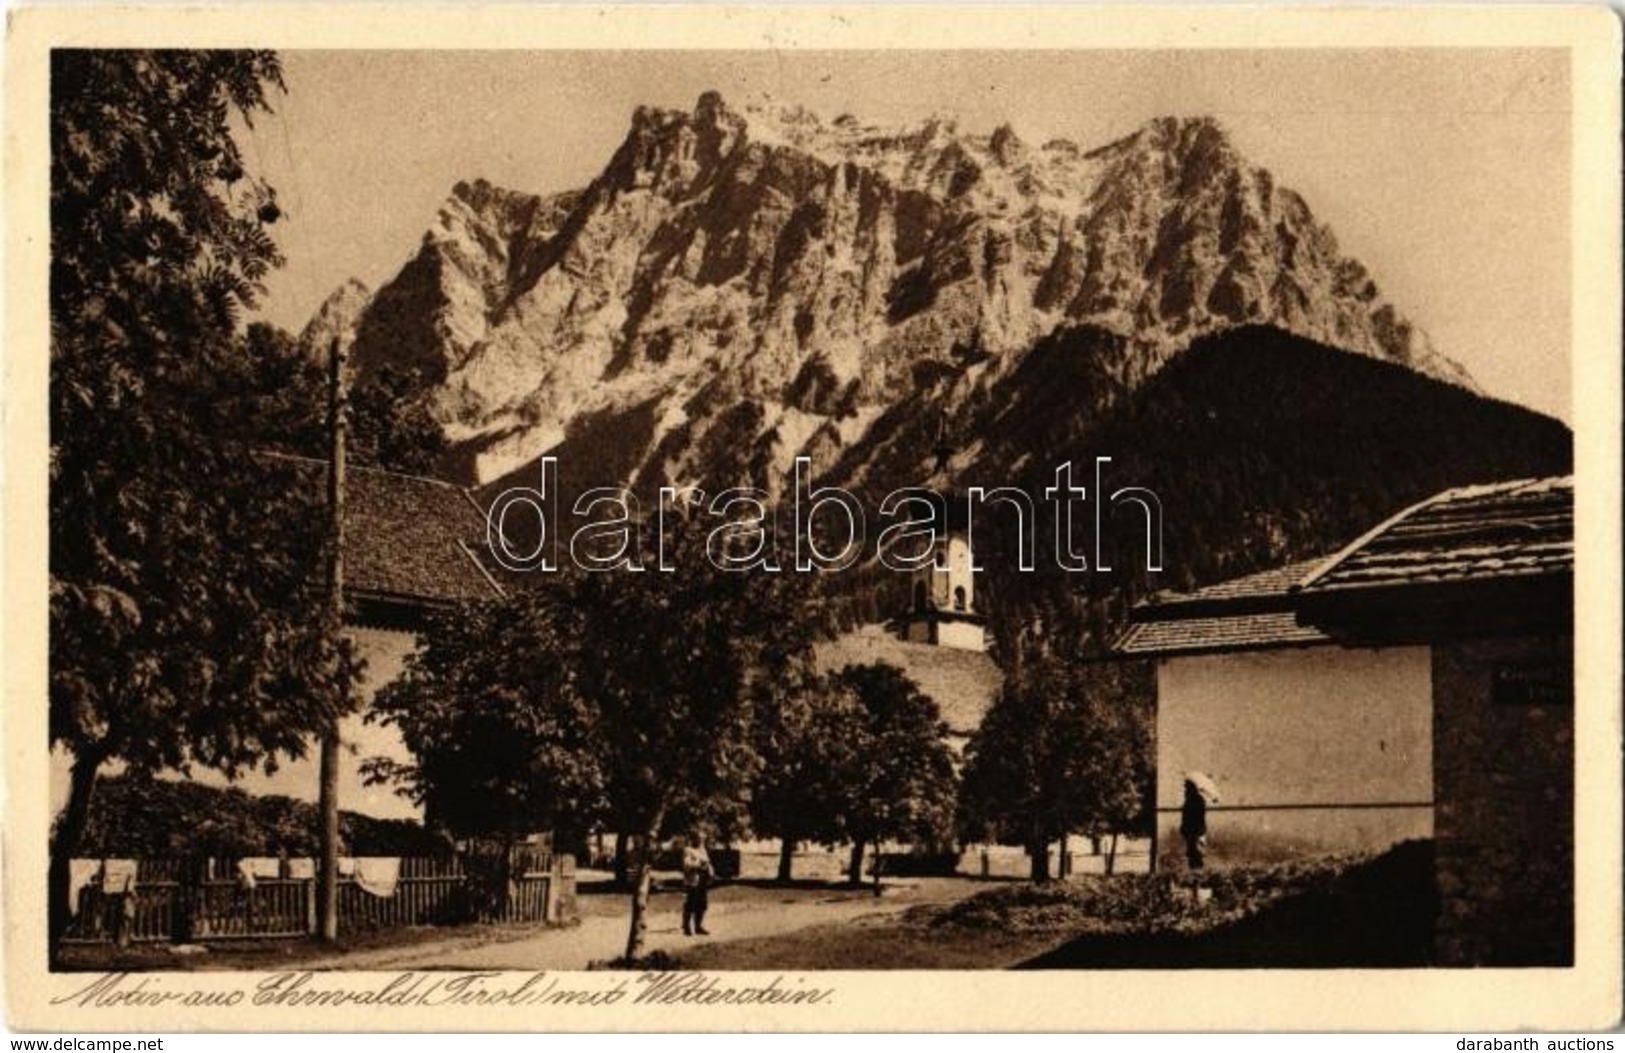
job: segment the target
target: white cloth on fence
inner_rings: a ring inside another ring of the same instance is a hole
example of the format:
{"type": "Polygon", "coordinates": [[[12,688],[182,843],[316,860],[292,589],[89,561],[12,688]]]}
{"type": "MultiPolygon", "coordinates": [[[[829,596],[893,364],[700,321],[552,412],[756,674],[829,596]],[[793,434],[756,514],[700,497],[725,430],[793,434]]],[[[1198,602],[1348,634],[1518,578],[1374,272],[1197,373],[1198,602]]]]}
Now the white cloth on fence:
{"type": "Polygon", "coordinates": [[[359,887],[370,894],[382,898],[390,898],[395,894],[399,880],[401,861],[399,857],[357,857],[356,862],[356,880],[359,887]]]}
{"type": "Polygon", "coordinates": [[[280,860],[275,857],[245,857],[238,860],[236,865],[239,881],[243,888],[252,890],[257,887],[258,881],[264,879],[275,879],[281,876],[280,860]]]}
{"type": "Polygon", "coordinates": [[[102,863],[97,859],[76,859],[70,859],[69,870],[69,890],[68,907],[71,914],[78,915],[80,894],[101,873],[102,863]]]}
{"type": "Polygon", "coordinates": [[[316,863],[314,859],[303,857],[296,857],[288,859],[288,878],[295,880],[314,880],[316,875],[316,863]]]}
{"type": "Polygon", "coordinates": [[[105,859],[102,864],[102,892],[109,894],[124,894],[132,892],[136,885],[138,862],[134,859],[105,859]]]}

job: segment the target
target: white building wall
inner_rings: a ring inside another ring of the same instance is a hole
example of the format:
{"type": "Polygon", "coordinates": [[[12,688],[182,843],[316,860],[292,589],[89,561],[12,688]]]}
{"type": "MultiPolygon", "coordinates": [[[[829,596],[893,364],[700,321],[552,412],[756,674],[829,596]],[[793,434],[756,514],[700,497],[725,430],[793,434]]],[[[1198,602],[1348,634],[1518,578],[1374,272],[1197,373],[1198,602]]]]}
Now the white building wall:
{"type": "MultiPolygon", "coordinates": [[[[380,688],[400,675],[406,658],[416,647],[416,637],[411,633],[354,626],[348,630],[367,666],[361,688],[364,704],[363,711],[341,721],[340,809],[381,818],[422,819],[422,809],[387,786],[366,786],[360,773],[361,764],[373,755],[405,762],[412,758],[394,728],[364,722],[363,714],[380,688]]],[[[194,782],[221,787],[234,786],[253,795],[280,795],[314,803],[319,793],[319,746],[313,741],[304,757],[296,760],[282,759],[274,775],[256,769],[231,782],[218,772],[196,767],[190,776],[194,782]]],[[[51,786],[53,815],[65,804],[71,756],[58,748],[51,757],[51,786]]],[[[110,775],[123,769],[116,762],[103,770],[110,775]]]]}
{"type": "MultiPolygon", "coordinates": [[[[353,626],[347,630],[366,666],[360,687],[363,709],[340,722],[342,748],[340,756],[339,798],[341,810],[382,818],[422,819],[422,809],[387,786],[366,786],[360,771],[363,762],[376,755],[407,763],[412,757],[394,728],[365,722],[364,715],[378,691],[401,674],[406,659],[417,645],[413,633],[353,626]]],[[[231,783],[212,772],[195,771],[197,781],[218,785],[233,785],[254,795],[279,794],[314,803],[319,795],[319,744],[313,742],[305,757],[295,761],[284,761],[273,776],[258,770],[231,783]]]]}
{"type": "Polygon", "coordinates": [[[1223,799],[1208,811],[1211,866],[1238,859],[1278,858],[1307,852],[1373,848],[1432,833],[1432,717],[1430,651],[1424,647],[1357,650],[1324,647],[1162,659],[1158,664],[1157,783],[1159,856],[1177,860],[1184,846],[1178,832],[1185,771],[1204,770],[1219,784],[1223,799]]]}

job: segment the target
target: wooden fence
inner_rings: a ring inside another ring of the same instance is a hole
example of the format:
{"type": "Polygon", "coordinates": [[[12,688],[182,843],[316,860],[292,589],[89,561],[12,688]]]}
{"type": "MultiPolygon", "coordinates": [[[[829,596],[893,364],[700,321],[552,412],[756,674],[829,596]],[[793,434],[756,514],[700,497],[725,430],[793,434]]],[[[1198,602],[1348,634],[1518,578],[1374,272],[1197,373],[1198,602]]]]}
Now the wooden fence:
{"type": "MultiPolygon", "coordinates": [[[[176,860],[140,860],[133,890],[127,893],[105,892],[97,879],[78,891],[78,909],[64,938],[76,942],[146,942],[289,938],[313,935],[317,928],[317,884],[312,878],[266,877],[247,882],[238,875],[234,861],[211,860],[191,865],[176,860]]],[[[406,926],[479,922],[558,924],[574,918],[574,858],[520,847],[504,865],[499,853],[402,858],[392,895],[381,896],[367,890],[355,876],[341,876],[337,893],[340,933],[406,926]]]]}

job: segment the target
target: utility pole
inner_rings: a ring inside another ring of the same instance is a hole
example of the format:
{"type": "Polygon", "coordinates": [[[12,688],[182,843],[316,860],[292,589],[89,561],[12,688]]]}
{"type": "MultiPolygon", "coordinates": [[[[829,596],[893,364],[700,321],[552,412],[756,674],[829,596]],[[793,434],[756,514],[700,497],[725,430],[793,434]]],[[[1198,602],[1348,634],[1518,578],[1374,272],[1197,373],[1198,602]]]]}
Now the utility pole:
{"type": "MultiPolygon", "coordinates": [[[[327,499],[329,516],[328,611],[330,630],[337,641],[343,630],[344,602],[344,513],[347,407],[343,373],[346,355],[339,338],[331,342],[329,361],[329,412],[330,458],[327,499]]],[[[321,940],[336,943],[338,932],[338,864],[339,818],[338,785],[340,752],[339,719],[336,715],[321,735],[319,807],[321,820],[318,895],[318,916],[321,940]]],[[[342,682],[336,690],[347,690],[347,682],[342,682]]]]}

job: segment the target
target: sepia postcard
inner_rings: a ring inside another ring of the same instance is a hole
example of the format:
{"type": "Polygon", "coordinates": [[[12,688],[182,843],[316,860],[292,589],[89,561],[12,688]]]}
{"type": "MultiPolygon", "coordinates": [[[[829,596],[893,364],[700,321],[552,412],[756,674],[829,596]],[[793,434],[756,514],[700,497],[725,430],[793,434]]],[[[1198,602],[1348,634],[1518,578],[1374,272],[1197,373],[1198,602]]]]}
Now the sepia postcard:
{"type": "Polygon", "coordinates": [[[19,1031],[1585,1030],[1615,1026],[1621,1012],[1620,22],[1600,7],[501,6],[291,5],[257,7],[15,7],[8,22],[5,144],[4,923],[7,1021],[19,1031]]]}

